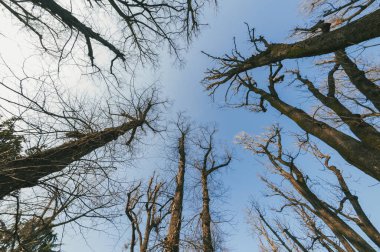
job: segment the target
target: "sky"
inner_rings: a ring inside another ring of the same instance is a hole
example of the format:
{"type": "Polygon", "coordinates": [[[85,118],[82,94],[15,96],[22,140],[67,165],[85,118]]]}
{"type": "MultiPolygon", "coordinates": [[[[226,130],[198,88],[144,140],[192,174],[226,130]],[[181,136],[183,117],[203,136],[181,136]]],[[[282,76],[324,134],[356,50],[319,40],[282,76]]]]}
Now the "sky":
{"type": "MultiPolygon", "coordinates": [[[[265,113],[256,114],[242,109],[228,108],[224,106],[222,91],[213,101],[208,95],[201,83],[206,69],[213,66],[213,62],[200,51],[204,51],[213,55],[220,55],[230,52],[233,47],[233,37],[249,55],[249,45],[245,22],[256,29],[258,34],[264,34],[271,42],[289,42],[291,30],[298,25],[304,25],[307,21],[307,17],[301,13],[298,0],[283,1],[273,0],[260,1],[250,0],[229,1],[219,1],[217,9],[210,9],[205,12],[204,19],[208,26],[203,28],[200,35],[195,38],[188,51],[184,55],[185,63],[181,66],[173,65],[173,58],[165,56],[160,65],[148,78],[145,71],[136,75],[136,83],[141,82],[149,83],[158,80],[163,89],[162,93],[168,97],[173,103],[169,110],[173,115],[179,111],[184,111],[194,121],[198,123],[206,123],[215,122],[219,129],[218,138],[231,146],[238,160],[234,161],[230,169],[222,174],[221,178],[226,188],[228,188],[224,207],[233,217],[233,225],[228,225],[224,227],[228,234],[226,241],[227,248],[231,251],[253,252],[258,251],[257,244],[246,222],[246,210],[249,201],[252,197],[259,198],[263,191],[263,187],[257,176],[263,172],[263,161],[246,152],[239,146],[234,145],[234,138],[240,132],[245,131],[254,135],[262,133],[274,123],[278,123],[289,131],[298,131],[297,126],[272,109],[265,113]]],[[[380,207],[372,201],[366,199],[374,199],[379,193],[379,186],[372,187],[376,183],[354,169],[348,168],[353,177],[361,179],[357,185],[353,185],[362,200],[363,204],[376,224],[380,224],[380,219],[374,215],[380,211],[380,207]]],[[[67,251],[73,251],[81,245],[81,251],[117,251],[113,240],[109,241],[104,236],[93,234],[95,239],[89,239],[90,243],[95,242],[91,249],[77,243],[68,244],[63,247],[67,251]]],[[[307,160],[302,164],[318,171],[318,164],[307,160]]],[[[265,70],[260,69],[258,74],[266,74],[265,70]]],[[[338,160],[339,164],[345,165],[344,161],[338,160]]],[[[153,150],[152,152],[156,156],[157,152],[153,150]]]]}
{"type": "MultiPolygon", "coordinates": [[[[261,197],[263,186],[257,176],[264,171],[262,160],[255,157],[238,146],[234,144],[234,139],[237,134],[244,131],[254,135],[260,134],[273,124],[278,123],[288,131],[295,131],[299,130],[296,125],[272,109],[265,113],[253,113],[243,109],[237,109],[224,107],[222,91],[217,95],[214,101],[210,98],[201,83],[206,69],[213,66],[213,62],[204,55],[201,50],[213,55],[220,55],[230,52],[233,47],[233,40],[235,36],[239,46],[249,54],[250,45],[248,41],[246,23],[255,28],[258,34],[263,34],[270,42],[290,42],[290,31],[297,25],[304,25],[308,18],[299,11],[300,0],[289,0],[285,1],[271,0],[262,1],[258,0],[220,0],[217,8],[210,8],[204,12],[204,19],[208,25],[204,27],[199,36],[194,39],[188,51],[184,53],[184,64],[180,66],[173,64],[173,58],[164,54],[159,67],[151,70],[148,75],[145,71],[137,72],[135,82],[150,83],[157,80],[162,88],[162,94],[172,101],[168,111],[169,117],[174,115],[179,111],[184,111],[194,121],[200,124],[205,123],[216,123],[219,129],[218,138],[232,148],[237,159],[228,171],[223,172],[220,178],[228,189],[225,202],[222,207],[226,209],[233,218],[233,225],[226,225],[226,246],[231,251],[253,252],[258,251],[256,242],[246,222],[246,210],[249,200],[253,197],[261,197]]],[[[74,232],[67,235],[63,241],[63,251],[99,252],[108,251],[120,251],[124,241],[115,239],[103,233],[89,231],[85,234],[88,242],[83,242],[82,235],[74,232]]],[[[380,220],[376,213],[380,212],[380,205],[372,200],[379,195],[380,187],[375,185],[374,181],[352,168],[347,166],[344,161],[337,159],[337,163],[347,168],[348,174],[359,181],[353,187],[376,225],[380,226],[380,220]]],[[[162,159],[158,144],[149,147],[145,152],[149,154],[146,159],[141,161],[141,166],[155,167],[162,159]]],[[[316,163],[305,159],[302,165],[312,174],[317,174],[318,168],[316,163]]],[[[266,70],[261,68],[257,74],[263,78],[266,70]]],[[[284,94],[288,99],[292,99],[292,94],[284,94]]],[[[142,175],[139,171],[130,171],[142,175]]]]}

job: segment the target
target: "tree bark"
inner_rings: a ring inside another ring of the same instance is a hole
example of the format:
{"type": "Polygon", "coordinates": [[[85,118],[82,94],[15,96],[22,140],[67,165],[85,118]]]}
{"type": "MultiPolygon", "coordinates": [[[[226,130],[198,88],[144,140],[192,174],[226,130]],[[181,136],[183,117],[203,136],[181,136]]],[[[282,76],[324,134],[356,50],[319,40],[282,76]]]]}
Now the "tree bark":
{"type": "Polygon", "coordinates": [[[359,251],[368,251],[375,252],[376,250],[371,247],[362,237],[345,222],[335,213],[322,201],[309,189],[303,175],[299,169],[292,163],[287,162],[283,160],[275,158],[266,150],[267,155],[271,162],[284,178],[288,180],[299,194],[312,205],[314,214],[318,216],[332,231],[339,239],[340,236],[347,240],[353,246],[359,251]],[[291,170],[291,173],[285,171],[277,162],[277,161],[286,166],[291,170]],[[296,174],[296,178],[294,178],[292,174],[296,174]]]}
{"type": "Polygon", "coordinates": [[[59,17],[62,21],[65,24],[71,28],[74,28],[81,33],[87,38],[91,38],[97,41],[106,47],[113,52],[116,56],[120,58],[124,61],[125,59],[125,55],[111,43],[105,39],[99,34],[94,31],[90,27],[86,26],[83,22],[79,21],[75,16],[73,16],[71,12],[65,9],[53,0],[31,0],[32,3],[39,6],[53,15],[51,16],[59,17]]]}
{"type": "Polygon", "coordinates": [[[290,233],[288,229],[283,229],[284,233],[298,246],[300,250],[304,252],[308,252],[308,251],[303,245],[295,236],[290,233]]]}
{"type": "Polygon", "coordinates": [[[227,151],[224,157],[219,157],[216,159],[217,156],[215,152],[214,145],[214,134],[216,133],[216,129],[214,128],[210,131],[205,128],[202,137],[197,145],[198,148],[204,151],[203,158],[194,162],[194,167],[198,169],[200,173],[201,186],[202,194],[202,210],[200,216],[202,227],[202,232],[203,252],[211,252],[215,251],[215,244],[214,244],[211,226],[212,222],[210,206],[210,200],[208,180],[209,176],[213,173],[218,171],[224,167],[228,167],[232,159],[232,157],[227,151]],[[206,145],[201,143],[206,139],[206,145]]]}
{"type": "Polygon", "coordinates": [[[322,122],[315,119],[300,109],[294,107],[284,102],[278,98],[254,86],[250,85],[247,87],[270,103],[274,108],[291,119],[305,131],[320,139],[333,148],[348,162],[367,174],[380,181],[380,157],[377,150],[367,146],[354,138],[341,132],[322,122]]]}
{"type": "Polygon", "coordinates": [[[362,208],[359,202],[358,197],[352,194],[341,173],[340,170],[333,166],[328,165],[328,160],[325,164],[326,167],[332,171],[333,171],[337,178],[342,191],[351,204],[356,214],[357,214],[358,220],[354,220],[355,222],[366,235],[380,248],[380,233],[372,223],[362,208]]]}
{"type": "Polygon", "coordinates": [[[167,252],[178,252],[179,250],[180,235],[182,220],[183,197],[184,183],[185,170],[186,162],[185,143],[186,133],[181,133],[181,137],[179,138],[178,145],[179,159],[177,176],[176,177],[176,188],[173,201],[171,207],[171,217],[169,225],[168,232],[166,239],[165,250],[167,252]]]}
{"type": "Polygon", "coordinates": [[[212,241],[211,228],[211,220],[210,207],[209,205],[210,201],[208,187],[208,174],[207,170],[203,169],[201,173],[202,195],[202,203],[203,201],[202,208],[201,217],[202,225],[202,229],[203,251],[206,252],[213,252],[214,250],[212,241]]]}
{"type": "Polygon", "coordinates": [[[352,84],[372,103],[379,112],[380,110],[380,87],[368,79],[363,71],[359,69],[355,63],[349,58],[343,49],[342,50],[338,50],[335,54],[337,62],[342,66],[345,72],[349,78],[352,84]]]}
{"type": "Polygon", "coordinates": [[[73,162],[78,161],[84,156],[114,140],[115,140],[120,136],[130,131],[135,132],[137,128],[143,125],[144,120],[133,120],[118,127],[108,128],[100,132],[90,133],[79,139],[65,143],[61,145],[30,156],[11,161],[0,165],[0,199],[8,195],[12,192],[16,190],[37,185],[39,180],[40,179],[51,174],[62,170],[73,162]]]}
{"type": "MultiPolygon", "coordinates": [[[[325,96],[316,88],[312,82],[307,79],[302,78],[298,73],[297,79],[303,83],[307,86],[308,90],[324,105],[334,111],[344,123],[348,125],[350,129],[362,142],[371,147],[380,151],[380,133],[371,125],[365,122],[359,114],[354,114],[347,108],[334,96],[325,96]]],[[[329,84],[329,88],[335,87],[335,81],[333,76],[333,72],[330,72],[328,80],[329,84]]]]}
{"type": "Polygon", "coordinates": [[[210,85],[216,85],[225,83],[234,78],[234,76],[249,70],[281,61],[287,59],[294,59],[322,55],[335,52],[340,49],[343,49],[348,47],[380,36],[380,10],[377,10],[369,14],[338,29],[310,38],[291,44],[269,44],[266,50],[243,61],[238,61],[225,72],[210,76],[206,78],[211,82],[216,81],[210,85]]]}

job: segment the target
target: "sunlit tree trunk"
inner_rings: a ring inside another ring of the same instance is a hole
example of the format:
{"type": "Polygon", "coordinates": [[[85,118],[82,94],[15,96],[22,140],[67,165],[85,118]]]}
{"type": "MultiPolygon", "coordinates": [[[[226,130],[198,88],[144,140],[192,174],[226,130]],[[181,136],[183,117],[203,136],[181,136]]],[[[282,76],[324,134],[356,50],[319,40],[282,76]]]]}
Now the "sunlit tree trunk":
{"type": "Polygon", "coordinates": [[[202,229],[203,251],[206,252],[213,252],[214,250],[212,242],[211,227],[211,223],[210,204],[209,206],[210,201],[207,178],[208,176],[207,170],[202,170],[201,174],[202,194],[202,203],[203,201],[202,208],[201,217],[202,225],[202,229]]]}
{"type": "Polygon", "coordinates": [[[60,171],[72,163],[79,160],[86,155],[110,142],[115,140],[122,135],[128,132],[132,132],[131,137],[133,138],[135,131],[144,124],[144,120],[133,120],[118,127],[108,128],[98,132],[87,134],[76,140],[71,141],[50,149],[45,150],[27,157],[17,159],[0,165],[0,199],[8,195],[12,192],[25,187],[31,187],[37,185],[39,180],[40,179],[55,172],[60,171]]]}
{"type": "Polygon", "coordinates": [[[185,173],[186,159],[185,146],[186,132],[182,132],[180,137],[178,141],[178,151],[179,155],[178,170],[176,178],[176,187],[171,207],[171,217],[169,225],[167,237],[166,238],[165,251],[170,252],[179,252],[180,235],[182,220],[183,196],[185,173]]]}

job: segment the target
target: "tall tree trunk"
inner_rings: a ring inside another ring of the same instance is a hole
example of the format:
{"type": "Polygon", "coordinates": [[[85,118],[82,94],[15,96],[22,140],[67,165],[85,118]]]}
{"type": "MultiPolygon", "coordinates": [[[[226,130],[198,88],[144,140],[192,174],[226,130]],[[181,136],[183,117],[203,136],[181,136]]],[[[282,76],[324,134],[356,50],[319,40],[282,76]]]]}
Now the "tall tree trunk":
{"type": "Polygon", "coordinates": [[[166,239],[165,250],[167,252],[178,252],[179,250],[180,235],[182,220],[183,197],[184,183],[185,170],[186,162],[185,143],[186,133],[182,133],[181,137],[179,138],[178,145],[179,159],[177,176],[176,177],[176,188],[173,201],[171,207],[171,217],[169,225],[168,232],[166,239]]]}
{"type": "Polygon", "coordinates": [[[142,244],[141,242],[140,252],[147,252],[148,250],[149,241],[150,237],[150,233],[152,228],[151,224],[152,220],[152,214],[149,210],[147,213],[147,217],[146,222],[144,234],[142,244]]]}
{"type": "Polygon", "coordinates": [[[208,173],[206,169],[203,169],[201,173],[202,195],[202,203],[203,201],[202,208],[201,217],[202,225],[202,229],[203,251],[206,252],[213,252],[214,250],[212,242],[211,227],[211,220],[210,207],[209,205],[210,201],[208,187],[208,173]]]}
{"type": "Polygon", "coordinates": [[[134,220],[130,218],[130,215],[128,215],[128,219],[129,217],[131,221],[131,237],[130,252],[134,252],[134,249],[136,245],[136,229],[135,225],[133,221],[134,220]]]}
{"type": "Polygon", "coordinates": [[[38,184],[38,180],[55,172],[60,171],[72,163],[79,160],[86,155],[114,140],[126,133],[131,131],[133,136],[138,127],[143,126],[144,120],[134,120],[117,127],[104,129],[103,131],[87,134],[79,139],[68,142],[56,147],[39,152],[39,153],[5,163],[0,165],[0,200],[14,191],[22,188],[34,186],[38,184]]]}

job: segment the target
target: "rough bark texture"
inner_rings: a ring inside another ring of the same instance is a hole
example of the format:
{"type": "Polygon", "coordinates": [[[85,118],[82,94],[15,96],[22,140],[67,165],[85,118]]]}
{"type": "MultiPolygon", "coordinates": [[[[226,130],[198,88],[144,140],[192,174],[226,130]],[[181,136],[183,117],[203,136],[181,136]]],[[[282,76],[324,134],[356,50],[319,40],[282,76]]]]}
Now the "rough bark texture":
{"type": "Polygon", "coordinates": [[[202,226],[202,231],[203,251],[206,252],[213,252],[214,250],[212,242],[211,227],[211,223],[210,204],[209,206],[210,200],[208,188],[208,180],[207,182],[208,173],[206,170],[202,170],[201,174],[202,194],[202,203],[203,201],[202,208],[201,216],[202,226]]]}
{"type": "Polygon", "coordinates": [[[315,119],[300,109],[294,107],[282,101],[278,98],[254,86],[248,86],[252,91],[258,94],[271,104],[275,108],[283,114],[290,118],[304,130],[320,139],[339,152],[344,159],[364,172],[378,180],[380,180],[380,155],[378,155],[378,150],[372,148],[364,144],[352,137],[337,130],[325,123],[315,119]]]}
{"type": "Polygon", "coordinates": [[[86,155],[112,141],[117,139],[120,136],[130,131],[134,131],[145,122],[142,120],[136,120],[122,124],[120,127],[108,128],[102,131],[88,134],[77,140],[71,141],[58,146],[27,157],[8,162],[0,165],[0,199],[14,191],[26,187],[31,187],[37,185],[39,180],[40,179],[53,173],[60,171],[72,163],[79,160],[86,155]]]}
{"type": "Polygon", "coordinates": [[[236,63],[236,65],[225,72],[208,78],[210,81],[217,80],[214,84],[219,84],[224,83],[231,79],[237,74],[259,67],[264,66],[287,59],[293,59],[321,55],[334,52],[348,47],[380,36],[380,10],[377,10],[372,13],[367,15],[336,30],[326,33],[301,41],[291,44],[269,44],[266,50],[243,61],[236,63]]]}
{"type": "Polygon", "coordinates": [[[179,138],[178,145],[179,159],[177,176],[176,177],[176,188],[173,201],[171,207],[171,217],[169,225],[168,232],[166,239],[165,250],[167,252],[178,252],[179,250],[180,235],[182,220],[183,196],[184,185],[185,169],[186,163],[185,142],[186,134],[182,133],[181,137],[179,138]]]}
{"type": "MultiPolygon", "coordinates": [[[[347,108],[333,95],[328,95],[326,96],[317,89],[312,82],[307,79],[302,78],[298,73],[297,79],[303,83],[307,86],[308,90],[324,105],[334,111],[336,115],[338,115],[343,122],[348,125],[351,131],[364,143],[370,147],[376,149],[380,152],[380,133],[370,124],[364,121],[362,117],[358,114],[354,114],[347,108]]],[[[334,93],[335,89],[335,81],[333,76],[334,70],[329,73],[328,79],[329,93],[330,94],[334,93]]],[[[380,90],[379,92],[379,100],[380,98],[380,90]]]]}
{"type": "MultiPolygon", "coordinates": [[[[375,106],[378,111],[380,111],[380,87],[368,79],[363,71],[359,69],[355,63],[348,57],[344,50],[340,50],[335,53],[336,57],[338,63],[341,64],[345,72],[354,86],[375,106]]],[[[380,29],[379,27],[376,29],[380,29]]]]}

